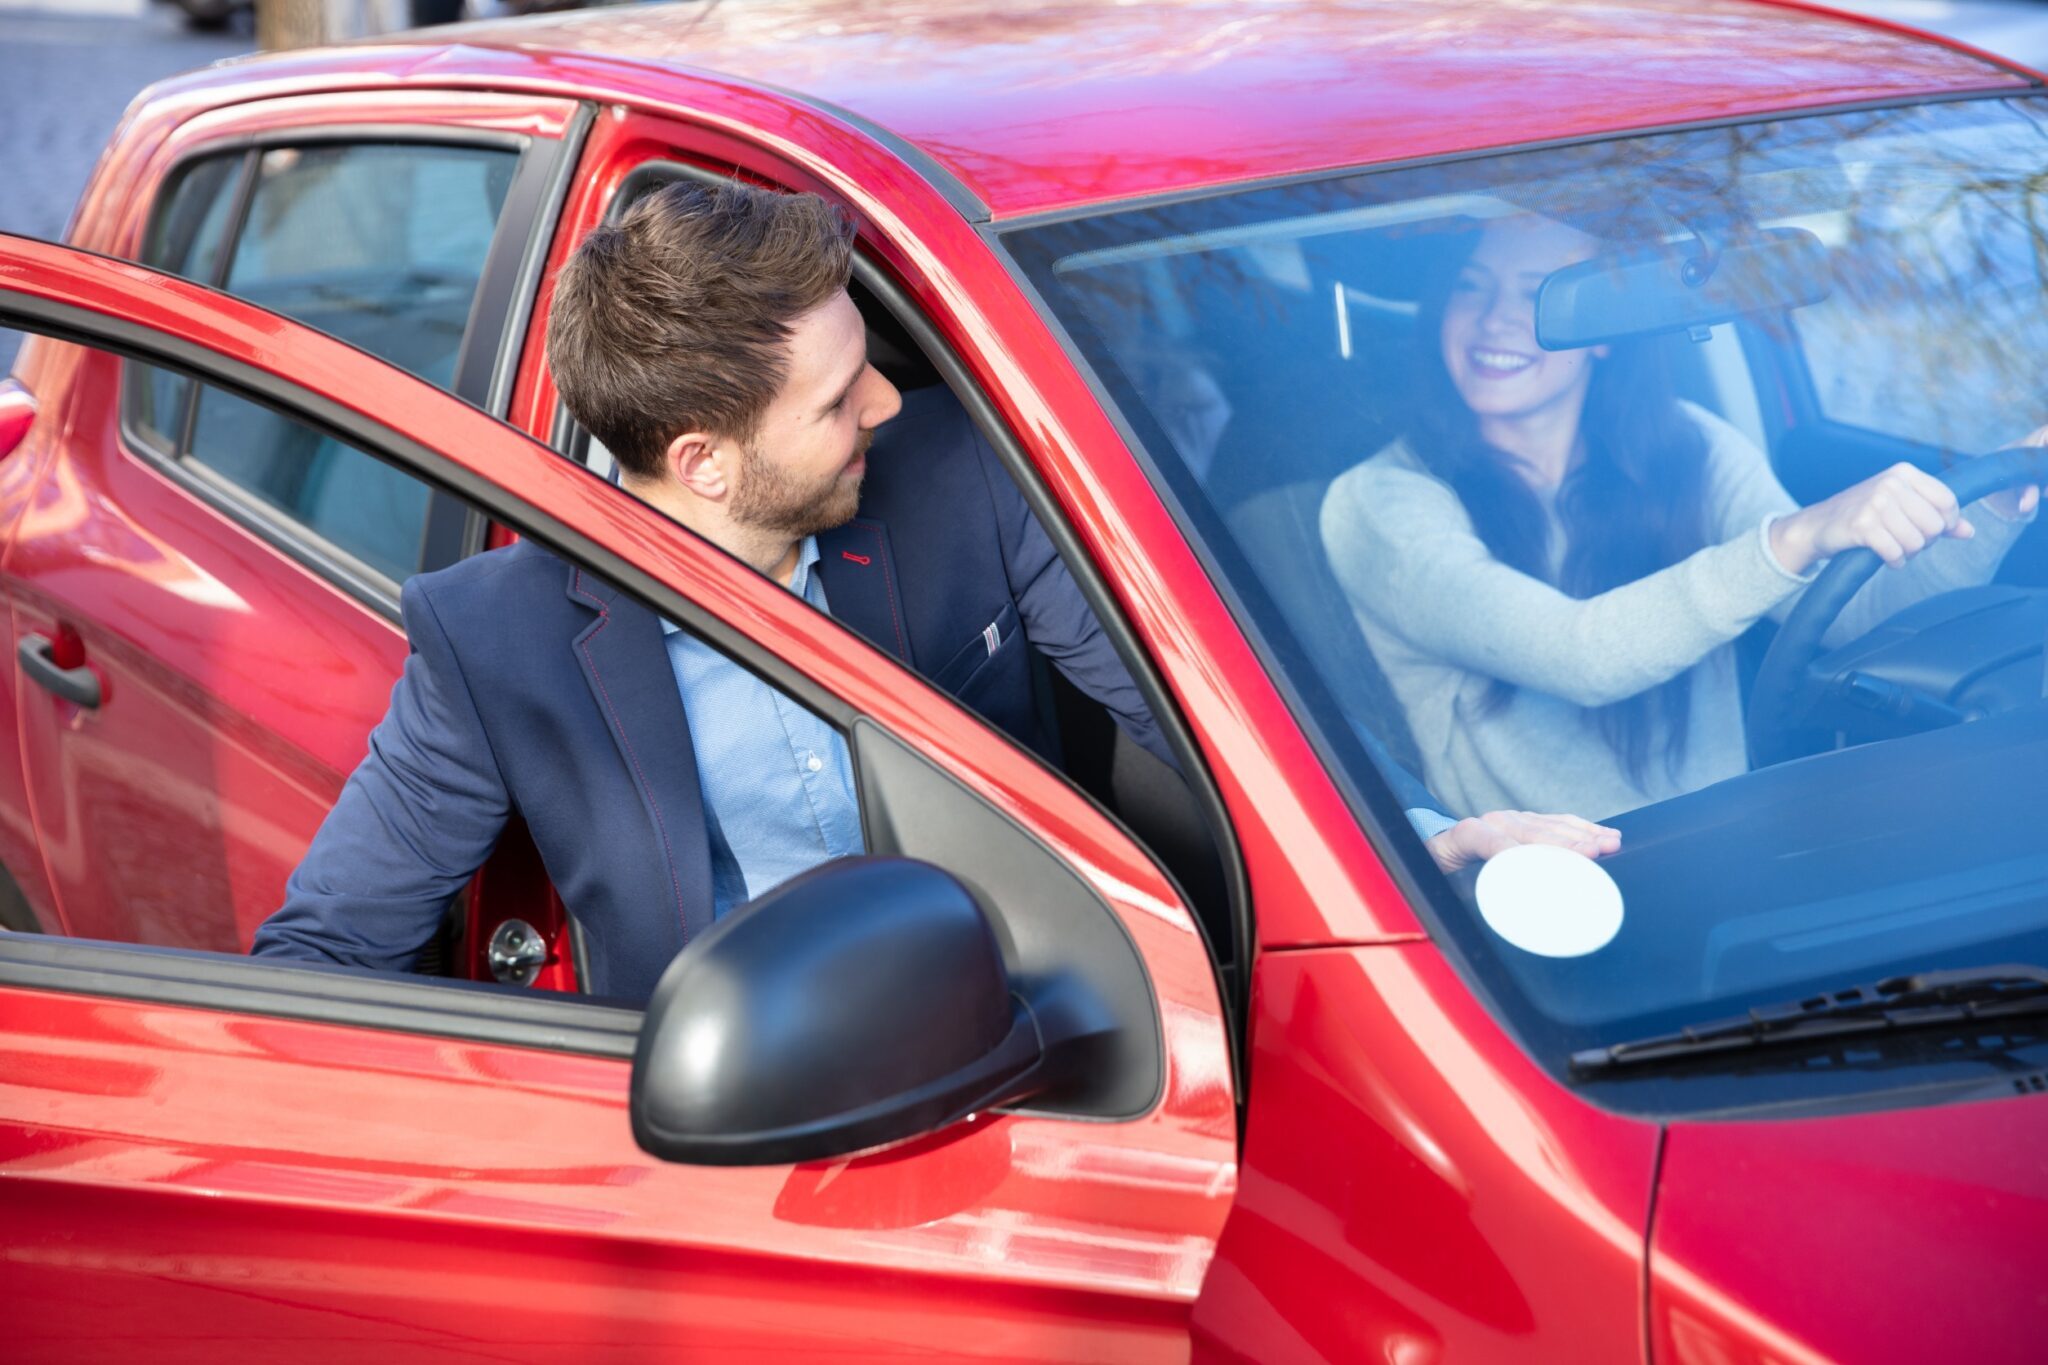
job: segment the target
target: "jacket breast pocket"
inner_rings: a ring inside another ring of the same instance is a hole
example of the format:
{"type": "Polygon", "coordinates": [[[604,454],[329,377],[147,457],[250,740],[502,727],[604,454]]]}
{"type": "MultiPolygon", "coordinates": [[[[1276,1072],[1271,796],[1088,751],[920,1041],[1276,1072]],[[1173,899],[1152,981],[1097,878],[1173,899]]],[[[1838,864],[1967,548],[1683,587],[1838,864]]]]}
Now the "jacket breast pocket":
{"type": "Polygon", "coordinates": [[[933,685],[956,697],[964,696],[982,672],[1001,654],[1005,653],[1021,636],[1020,620],[1013,604],[1005,604],[998,615],[978,633],[960,646],[944,664],[929,676],[933,685]]]}

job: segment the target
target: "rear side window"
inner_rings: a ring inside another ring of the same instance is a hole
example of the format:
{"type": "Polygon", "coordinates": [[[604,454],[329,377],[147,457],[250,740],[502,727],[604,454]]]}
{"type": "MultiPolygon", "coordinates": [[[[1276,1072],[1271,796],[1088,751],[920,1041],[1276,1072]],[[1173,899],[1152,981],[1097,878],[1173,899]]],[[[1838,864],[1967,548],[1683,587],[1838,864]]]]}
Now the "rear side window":
{"type": "MultiPolygon", "coordinates": [[[[276,147],[197,162],[172,186],[152,224],[142,263],[207,283],[342,339],[444,388],[451,387],[486,259],[518,158],[511,150],[407,143],[276,147]]],[[[135,365],[126,388],[130,436],[170,459],[204,466],[226,487],[315,533],[327,551],[339,551],[395,585],[420,568],[431,491],[411,477],[256,407],[213,398],[194,403],[191,381],[135,365]]]]}
{"type": "Polygon", "coordinates": [[[449,387],[484,263],[517,159],[513,152],[488,149],[395,144],[273,148],[260,154],[246,221],[235,244],[224,287],[228,292],[323,330],[443,387],[449,387]]]}
{"type": "MultiPolygon", "coordinates": [[[[173,184],[153,222],[142,260],[147,265],[209,286],[218,282],[227,228],[244,159],[240,155],[211,158],[189,167],[173,184]]],[[[128,367],[126,403],[130,428],[158,450],[171,451],[182,437],[192,392],[191,381],[157,368],[135,365],[128,367]]]]}

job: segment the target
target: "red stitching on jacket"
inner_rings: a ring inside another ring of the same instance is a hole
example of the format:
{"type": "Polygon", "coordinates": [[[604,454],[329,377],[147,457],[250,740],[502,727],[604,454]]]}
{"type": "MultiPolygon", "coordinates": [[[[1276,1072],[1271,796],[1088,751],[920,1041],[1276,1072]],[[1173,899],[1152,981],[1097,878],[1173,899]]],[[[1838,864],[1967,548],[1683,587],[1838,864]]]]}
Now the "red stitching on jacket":
{"type": "MultiPolygon", "coordinates": [[[[892,619],[902,660],[907,664],[911,663],[911,656],[898,611],[892,572],[884,556],[884,574],[886,595],[891,609],[892,619]]],[[[863,527],[877,542],[877,556],[882,555],[885,545],[880,528],[871,525],[863,527]]]]}

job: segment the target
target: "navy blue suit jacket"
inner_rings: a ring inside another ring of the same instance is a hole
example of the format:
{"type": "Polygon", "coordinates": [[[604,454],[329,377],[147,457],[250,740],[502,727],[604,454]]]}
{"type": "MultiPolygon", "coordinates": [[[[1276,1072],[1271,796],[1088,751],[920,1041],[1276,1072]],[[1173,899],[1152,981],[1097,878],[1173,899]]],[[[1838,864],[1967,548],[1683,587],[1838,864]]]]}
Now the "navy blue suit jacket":
{"type": "MultiPolygon", "coordinates": [[[[363,760],[288,883],[286,903],[258,929],[254,953],[404,971],[436,933],[447,905],[494,848],[511,813],[522,815],[552,880],[583,933],[585,989],[607,996],[643,1000],[675,953],[712,921],[712,890],[704,809],[685,711],[654,612],[549,552],[525,542],[408,581],[401,598],[411,655],[363,760]]],[[[1008,474],[952,397],[941,389],[908,396],[903,414],[876,432],[857,518],[819,539],[821,572],[832,616],[1028,744],[1038,739],[1028,648],[1036,646],[1150,751],[1167,756],[1152,716],[1008,474]]]]}

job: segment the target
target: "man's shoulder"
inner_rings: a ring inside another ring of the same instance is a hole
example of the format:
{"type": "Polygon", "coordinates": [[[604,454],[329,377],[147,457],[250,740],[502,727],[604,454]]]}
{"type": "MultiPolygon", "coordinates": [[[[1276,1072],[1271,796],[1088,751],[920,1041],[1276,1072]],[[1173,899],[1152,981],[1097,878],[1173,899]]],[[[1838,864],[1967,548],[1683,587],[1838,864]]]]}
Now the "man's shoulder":
{"type": "Polygon", "coordinates": [[[558,602],[564,610],[575,610],[571,594],[573,567],[542,546],[523,540],[514,544],[473,555],[445,568],[413,576],[403,585],[402,596],[408,626],[422,605],[429,608],[445,629],[456,629],[473,622],[488,627],[509,620],[527,620],[558,602]]]}
{"type": "Polygon", "coordinates": [[[922,483],[954,466],[965,472],[973,470],[986,443],[965,408],[944,385],[904,393],[901,412],[876,431],[870,462],[870,476],[911,485],[922,483]]]}
{"type": "Polygon", "coordinates": [[[946,385],[939,384],[901,392],[902,410],[882,428],[915,428],[927,435],[942,429],[955,443],[965,443],[976,434],[973,422],[964,406],[946,385]]]}
{"type": "Polygon", "coordinates": [[[902,411],[876,432],[862,495],[861,516],[884,521],[938,517],[949,523],[969,514],[976,503],[994,510],[998,496],[1015,492],[971,416],[944,385],[905,393],[902,411]]]}

